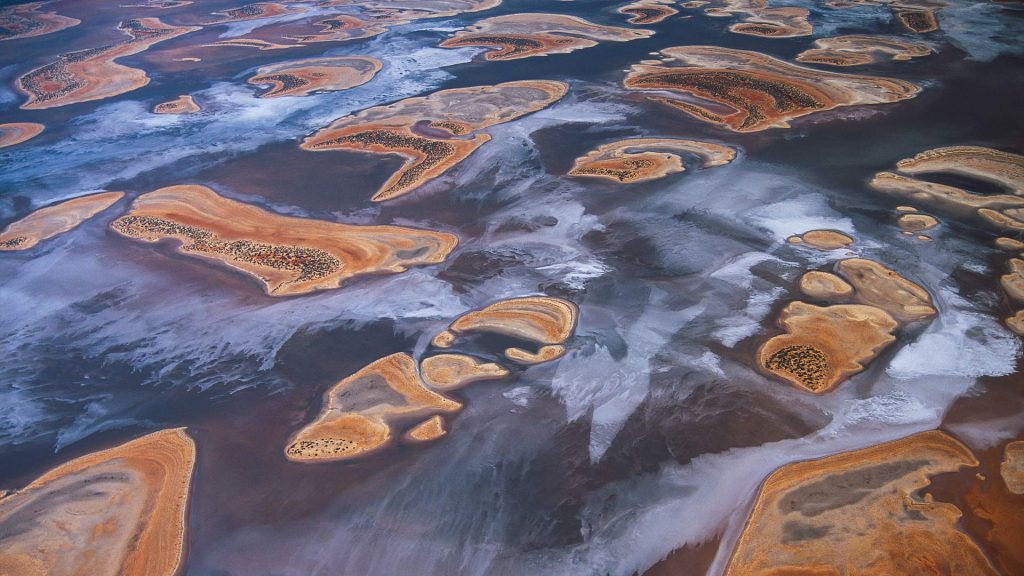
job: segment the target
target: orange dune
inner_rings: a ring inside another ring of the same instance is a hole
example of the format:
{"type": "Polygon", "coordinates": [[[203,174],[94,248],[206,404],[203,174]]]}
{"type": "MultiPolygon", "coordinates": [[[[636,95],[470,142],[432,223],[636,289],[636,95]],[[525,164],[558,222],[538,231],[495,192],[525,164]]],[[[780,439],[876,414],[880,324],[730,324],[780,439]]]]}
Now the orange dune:
{"type": "Polygon", "coordinates": [[[111,224],[112,229],[122,235],[149,243],[173,238],[178,244],[178,252],[242,272],[259,281],[270,296],[288,296],[336,288],[349,279],[363,275],[404,272],[408,267],[441,263],[458,243],[457,237],[451,234],[396,226],[360,226],[279,215],[254,206],[222,197],[204,186],[172,186],[142,195],[134,201],[128,213],[111,224]]]}
{"type": "Polygon", "coordinates": [[[0,148],[4,148],[16,145],[29,140],[41,133],[46,128],[43,124],[28,122],[19,122],[17,123],[8,123],[0,124],[0,148]]]}
{"type": "Polygon", "coordinates": [[[642,182],[661,178],[667,175],[684,171],[682,160],[675,152],[697,155],[703,160],[703,168],[719,166],[730,163],[735,157],[736,153],[733,148],[711,143],[689,140],[665,138],[634,138],[605,144],[575,160],[574,165],[567,175],[574,176],[588,176],[604,178],[623,183],[642,182]]]}
{"type": "Polygon", "coordinates": [[[795,244],[806,245],[816,249],[829,251],[848,247],[853,244],[854,239],[844,233],[832,230],[812,230],[803,234],[791,236],[786,241],[791,244],[795,244]]]}
{"type": "Polygon", "coordinates": [[[790,120],[844,106],[885,104],[912,98],[920,91],[919,87],[906,81],[887,78],[834,73],[797,66],[760,53],[710,46],[683,46],[661,50],[662,62],[655,64],[635,63],[623,83],[628,89],[678,92],[701,102],[660,96],[656,99],[699,120],[721,125],[737,132],[753,132],[777,127],[787,128],[790,120]]]}
{"type": "Polygon", "coordinates": [[[155,18],[123,20],[118,27],[131,38],[115,44],[63,54],[56,61],[33,70],[18,79],[17,86],[29,98],[20,108],[27,109],[43,109],[107,98],[135,90],[149,83],[149,78],[144,70],[129,67],[117,63],[116,59],[142,52],[157,43],[200,29],[193,26],[174,26],[166,24],[155,18]]]}
{"type": "Polygon", "coordinates": [[[109,207],[123,197],[123,192],[105,192],[76,198],[42,208],[11,224],[0,235],[0,251],[26,250],[45,240],[74,229],[82,223],[109,207]]]}
{"type": "Polygon", "coordinates": [[[930,295],[924,288],[902,276],[893,270],[877,262],[861,258],[851,258],[839,262],[836,266],[836,271],[854,287],[856,302],[883,309],[900,322],[913,322],[931,318],[937,314],[937,310],[933,307],[930,295]]]}
{"type": "Polygon", "coordinates": [[[446,435],[447,431],[444,420],[440,415],[435,415],[404,432],[401,439],[403,443],[414,444],[431,442],[446,435]]]}
{"type": "Polygon", "coordinates": [[[1013,441],[1006,445],[1003,459],[1000,466],[1000,474],[1007,488],[1011,493],[1019,495],[1024,494],[1024,441],[1013,441]]]}
{"type": "Polygon", "coordinates": [[[47,2],[32,2],[8,7],[0,9],[0,41],[21,39],[40,36],[56,32],[80,24],[80,20],[60,15],[53,11],[47,12],[40,11],[47,2]]]}
{"type": "Polygon", "coordinates": [[[201,108],[195,101],[191,95],[182,95],[173,100],[161,103],[155,106],[153,112],[157,114],[190,114],[199,112],[201,108]]]}
{"type": "Polygon", "coordinates": [[[912,213],[899,216],[897,222],[901,229],[909,233],[915,233],[929,230],[938,226],[940,222],[935,217],[925,214],[920,214],[912,213]]]}
{"type": "Polygon", "coordinates": [[[1009,298],[1018,302],[1024,303],[1024,260],[1017,258],[1012,258],[1008,261],[1009,273],[1000,277],[1000,283],[1009,298]]]}
{"type": "Polygon", "coordinates": [[[913,42],[894,37],[866,35],[846,35],[834,37],[816,39],[815,48],[806,50],[797,55],[796,60],[801,62],[842,66],[854,66],[881,62],[887,59],[901,61],[929,55],[934,51],[927,45],[917,42],[913,42]]]}
{"type": "Polygon", "coordinates": [[[383,358],[372,363],[338,383],[325,394],[321,411],[316,420],[300,429],[290,440],[285,452],[288,459],[308,463],[347,460],[372,454],[393,443],[398,430],[403,426],[440,414],[456,412],[461,408],[461,404],[440,394],[431,391],[424,386],[417,373],[415,360],[406,353],[398,353],[383,358]]]}
{"type": "Polygon", "coordinates": [[[796,301],[786,306],[779,318],[779,323],[786,333],[774,337],[765,342],[758,351],[759,364],[773,374],[806,391],[817,394],[828,392],[847,378],[858,373],[886,347],[895,341],[894,332],[899,325],[887,312],[873,306],[844,304],[821,307],[796,301]]]}
{"type": "Polygon", "coordinates": [[[172,576],[179,570],[182,560],[190,485],[195,459],[195,445],[182,427],[156,432],[114,448],[80,457],[48,472],[27,486],[0,499],[0,574],[15,576],[74,575],[105,576],[172,576]]]}
{"type": "Polygon", "coordinates": [[[261,99],[284,96],[304,96],[317,91],[340,91],[361,85],[372,79],[381,68],[381,63],[377,59],[363,56],[353,57],[321,57],[281,63],[259,68],[256,75],[248,79],[248,84],[272,86],[270,90],[260,95],[261,99]]]}
{"type": "Polygon", "coordinates": [[[548,106],[565,95],[568,85],[554,81],[518,81],[494,85],[442,90],[424,97],[409,98],[390,105],[373,107],[339,119],[304,140],[300,148],[311,151],[348,150],[380,154],[397,154],[406,162],[373,196],[374,201],[390,200],[401,196],[437,177],[466,158],[491,137],[480,130],[510,121],[548,106]]]}
{"type": "Polygon", "coordinates": [[[905,574],[926,575],[954,574],[993,575],[997,574],[975,542],[957,528],[962,511],[953,505],[920,495],[933,476],[979,465],[969,448],[941,431],[929,431],[892,442],[810,461],[788,464],[773,472],[762,486],[726,569],[727,576],[801,574],[810,575],[857,574],[888,575],[905,574]]]}
{"type": "Polygon", "coordinates": [[[459,354],[440,354],[423,359],[420,365],[421,375],[426,385],[432,389],[444,392],[458,390],[476,382],[500,379],[509,375],[509,371],[495,363],[484,363],[470,356],[459,354]]]}
{"type": "Polygon", "coordinates": [[[854,294],[854,288],[840,277],[828,272],[816,271],[809,271],[804,273],[800,280],[800,289],[806,295],[812,298],[826,300],[848,298],[854,294]]]}
{"type": "Polygon", "coordinates": [[[596,46],[601,41],[624,42],[653,36],[653,31],[601,25],[574,16],[540,13],[519,13],[484,19],[454,35],[440,44],[444,48],[479,46],[493,48],[484,54],[487,61],[510,60],[567,53],[580,49],[596,46]]]}
{"type": "Polygon", "coordinates": [[[679,12],[667,4],[671,4],[671,0],[640,0],[617,9],[619,13],[632,16],[626,22],[636,25],[642,25],[658,23],[679,12]]]}

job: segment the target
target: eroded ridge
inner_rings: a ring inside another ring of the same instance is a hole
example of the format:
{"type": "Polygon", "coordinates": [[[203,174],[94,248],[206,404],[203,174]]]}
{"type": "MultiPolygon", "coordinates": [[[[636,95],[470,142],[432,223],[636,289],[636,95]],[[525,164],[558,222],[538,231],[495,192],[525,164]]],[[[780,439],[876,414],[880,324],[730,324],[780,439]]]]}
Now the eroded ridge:
{"type": "Polygon", "coordinates": [[[775,574],[997,574],[982,551],[957,525],[962,513],[955,505],[937,501],[920,493],[936,475],[979,465],[969,448],[941,431],[929,431],[892,442],[810,461],[787,464],[770,475],[761,488],[725,571],[728,576],[775,574]]]}
{"type": "Polygon", "coordinates": [[[195,445],[182,427],[156,432],[114,448],[80,457],[48,472],[27,486],[0,499],[0,573],[18,575],[165,576],[176,574],[182,561],[190,485],[195,459],[195,445]]]}
{"type": "Polygon", "coordinates": [[[729,27],[730,32],[769,38],[790,38],[810,35],[814,30],[808,20],[809,10],[799,7],[770,7],[768,0],[720,0],[716,6],[705,8],[705,13],[710,16],[724,16],[743,15],[742,21],[729,27]]]}
{"type": "Polygon", "coordinates": [[[53,11],[42,12],[42,8],[47,2],[33,2],[0,9],[0,41],[21,39],[40,36],[56,32],[80,24],[80,20],[60,15],[53,11]]]}
{"type": "Polygon", "coordinates": [[[193,26],[174,26],[166,24],[155,18],[123,20],[117,27],[131,38],[115,44],[63,54],[56,61],[33,70],[18,79],[17,87],[29,97],[21,109],[43,109],[108,98],[134,90],[148,84],[150,79],[144,70],[117,64],[116,59],[142,52],[157,43],[200,29],[193,26]]]}
{"type": "Polygon", "coordinates": [[[172,114],[177,115],[197,113],[202,110],[191,95],[181,95],[176,99],[158,104],[154,107],[153,112],[157,114],[172,114]]]}
{"type": "Polygon", "coordinates": [[[112,205],[123,197],[123,192],[104,192],[76,198],[42,208],[11,224],[0,234],[0,251],[26,250],[45,240],[69,231],[112,205]]]}
{"type": "Polygon", "coordinates": [[[392,444],[402,427],[442,413],[450,413],[460,410],[461,404],[443,395],[427,389],[420,380],[414,359],[405,352],[381,358],[341,381],[325,393],[322,410],[316,420],[301,429],[294,435],[285,451],[288,459],[301,462],[318,462],[348,460],[372,454],[392,444]]]}
{"type": "Polygon", "coordinates": [[[621,7],[617,10],[619,13],[631,16],[626,22],[636,25],[643,25],[659,23],[669,17],[678,13],[678,10],[670,6],[673,0],[640,0],[621,7]]]}
{"type": "Polygon", "coordinates": [[[371,80],[381,68],[381,62],[375,58],[362,56],[352,57],[322,57],[286,62],[260,68],[255,76],[248,79],[248,84],[270,86],[270,90],[259,96],[263,98],[286,96],[303,96],[320,91],[339,91],[359,86],[371,80]]]}
{"type": "Polygon", "coordinates": [[[577,159],[568,174],[572,176],[588,176],[604,178],[623,183],[643,182],[656,179],[685,170],[680,154],[692,154],[701,158],[703,169],[729,164],[735,157],[737,152],[732,148],[712,143],[691,140],[664,138],[634,138],[605,144],[577,159]]]}
{"type": "Polygon", "coordinates": [[[445,48],[476,46],[491,48],[484,55],[485,60],[512,60],[540,56],[569,53],[580,49],[592,47],[603,41],[623,42],[650,37],[654,33],[648,30],[599,25],[575,16],[541,13],[521,13],[487,18],[457,33],[439,45],[445,48]]]}
{"type": "Polygon", "coordinates": [[[32,139],[41,133],[46,128],[43,124],[28,122],[20,122],[16,123],[8,123],[0,124],[0,149],[16,145],[32,139]]]}
{"type": "Polygon", "coordinates": [[[846,106],[886,104],[912,98],[920,91],[919,87],[903,80],[829,72],[797,66],[760,53],[710,46],[683,46],[661,50],[662,61],[655,64],[644,63],[634,64],[623,83],[629,89],[652,91],[666,91],[683,95],[687,98],[656,96],[658,100],[697,119],[723,126],[738,132],[751,132],[774,128],[786,128],[793,119],[846,106]]]}
{"type": "Polygon", "coordinates": [[[384,201],[399,197],[437,177],[466,158],[490,138],[482,129],[513,120],[546,107],[564,96],[568,88],[565,83],[553,81],[515,81],[495,85],[443,90],[424,97],[409,98],[390,105],[373,107],[339,119],[304,140],[300,148],[311,151],[346,150],[382,154],[396,154],[406,162],[373,196],[373,201],[384,201]]]}
{"type": "Polygon", "coordinates": [[[347,280],[361,275],[404,272],[408,267],[435,264],[443,261],[459,241],[453,234],[395,226],[360,226],[279,215],[254,206],[228,199],[203,186],[172,186],[142,195],[134,201],[129,212],[111,224],[112,229],[124,236],[151,243],[171,238],[178,243],[178,252],[237,270],[258,280],[270,296],[288,296],[336,288],[347,280]]]}
{"type": "Polygon", "coordinates": [[[855,66],[881,62],[887,60],[904,61],[932,54],[933,50],[927,44],[905,40],[897,37],[866,35],[846,35],[819,39],[815,40],[815,48],[806,50],[797,55],[796,60],[801,62],[839,66],[855,66]]]}

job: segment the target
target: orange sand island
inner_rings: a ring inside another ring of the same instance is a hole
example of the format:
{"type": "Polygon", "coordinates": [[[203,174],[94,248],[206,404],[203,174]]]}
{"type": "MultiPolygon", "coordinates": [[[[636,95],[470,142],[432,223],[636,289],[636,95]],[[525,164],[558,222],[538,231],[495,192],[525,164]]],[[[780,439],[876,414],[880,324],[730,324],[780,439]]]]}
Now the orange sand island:
{"type": "MultiPolygon", "coordinates": [[[[406,353],[398,353],[377,360],[335,385],[325,395],[322,409],[316,420],[299,430],[289,442],[285,452],[288,459],[301,462],[319,462],[345,460],[368,455],[392,444],[402,427],[417,423],[442,413],[452,413],[462,408],[460,403],[427,389],[418,376],[415,360],[406,353]]],[[[412,436],[422,441],[425,430],[412,436]]]]}
{"type": "Polygon", "coordinates": [[[460,389],[477,382],[503,378],[511,374],[508,370],[494,363],[484,363],[470,356],[459,354],[441,354],[423,359],[420,366],[423,381],[432,389],[445,392],[460,389]]]}
{"type": "Polygon", "coordinates": [[[760,53],[710,46],[684,46],[661,50],[662,62],[655,64],[635,64],[623,83],[628,89],[677,92],[700,99],[708,104],[699,104],[678,98],[654,97],[662,102],[703,121],[721,125],[738,132],[752,132],[778,127],[789,127],[789,120],[845,106],[883,104],[913,98],[921,90],[918,86],[902,80],[828,72],[797,66],[760,53]]]}
{"type": "Polygon", "coordinates": [[[813,29],[808,20],[809,10],[798,7],[769,7],[769,0],[721,0],[718,6],[706,8],[705,13],[710,16],[730,16],[739,14],[744,16],[743,21],[728,27],[731,32],[748,35],[770,38],[788,38],[811,35],[813,29]]]}
{"type": "Polygon", "coordinates": [[[29,140],[41,133],[46,128],[43,124],[28,122],[20,122],[18,123],[10,123],[0,124],[0,148],[4,148],[16,145],[29,140]]]}
{"type": "Polygon", "coordinates": [[[913,322],[927,319],[936,315],[937,311],[932,305],[931,297],[925,289],[878,262],[861,258],[851,258],[839,262],[836,266],[836,271],[854,287],[856,300],[860,303],[876,307],[884,310],[901,322],[913,322]]]}
{"type": "Polygon", "coordinates": [[[115,44],[63,54],[56,61],[31,71],[17,80],[17,87],[29,97],[21,109],[43,109],[107,98],[128,92],[147,85],[150,80],[145,71],[118,64],[116,59],[142,52],[155,44],[199,29],[199,27],[167,25],[155,18],[123,20],[117,27],[132,38],[115,44]]]}
{"type": "Polygon", "coordinates": [[[642,25],[658,23],[679,12],[670,6],[672,0],[640,0],[619,8],[618,13],[629,15],[628,23],[636,25],[642,25]]]}
{"type": "Polygon", "coordinates": [[[129,212],[111,224],[112,229],[125,236],[151,243],[173,238],[179,245],[178,251],[206,262],[213,261],[253,277],[261,282],[267,294],[274,296],[287,296],[334,288],[351,278],[368,274],[401,273],[411,266],[435,264],[443,261],[459,241],[453,234],[393,226],[359,226],[278,215],[260,208],[225,198],[202,186],[172,186],[143,195],[135,200],[129,212]]]}
{"type": "Polygon", "coordinates": [[[854,288],[840,277],[832,273],[819,271],[808,271],[801,277],[800,284],[800,288],[803,293],[812,298],[825,300],[847,298],[854,294],[854,288]]]}
{"type": "Polygon", "coordinates": [[[854,66],[881,62],[887,60],[903,61],[929,55],[934,51],[928,45],[892,37],[865,35],[847,35],[834,37],[816,39],[814,48],[800,53],[795,59],[801,62],[839,66],[854,66]]]}
{"type": "Polygon", "coordinates": [[[1024,195],[1024,156],[984,147],[974,146],[953,146],[929,150],[918,154],[911,158],[900,160],[897,164],[898,171],[905,174],[915,175],[927,173],[950,173],[975,178],[1001,186],[1018,195],[1024,195]]]}
{"type": "Polygon", "coordinates": [[[638,138],[618,141],[603,145],[576,160],[568,174],[572,176],[588,176],[604,178],[623,183],[642,182],[661,178],[667,175],[684,171],[682,160],[678,153],[692,154],[700,157],[703,161],[702,168],[708,168],[727,164],[735,158],[736,153],[734,149],[716,144],[690,140],[663,138],[638,138]]]}
{"type": "Polygon", "coordinates": [[[199,112],[201,108],[195,101],[191,95],[182,95],[175,99],[167,102],[161,103],[155,106],[153,112],[157,114],[190,114],[199,112]]]}
{"type": "Polygon", "coordinates": [[[258,19],[275,17],[287,14],[305,11],[303,9],[293,8],[277,3],[254,3],[240,7],[211,13],[222,18],[208,24],[220,24],[258,19]]]}
{"type": "Polygon", "coordinates": [[[424,97],[409,98],[390,105],[373,107],[339,119],[304,140],[300,148],[311,151],[346,150],[382,154],[397,154],[406,162],[373,196],[374,202],[397,198],[440,175],[466,158],[481,145],[490,140],[490,136],[480,131],[488,127],[510,121],[548,106],[565,95],[568,85],[555,81],[518,81],[494,85],[443,90],[424,97]]]}
{"type": "Polygon", "coordinates": [[[1005,448],[1004,457],[1000,466],[1000,474],[1007,487],[1010,492],[1020,495],[1024,494],[1024,441],[1019,440],[1008,443],[1005,448]]]}
{"type": "Polygon", "coordinates": [[[353,57],[325,57],[286,62],[260,68],[255,76],[248,79],[249,84],[271,86],[270,90],[259,96],[263,98],[286,96],[304,96],[317,91],[335,91],[349,89],[363,84],[372,79],[381,68],[381,63],[377,59],[363,56],[353,57]]]}
{"type": "Polygon", "coordinates": [[[0,235],[0,251],[24,250],[32,247],[40,242],[71,230],[90,218],[109,207],[123,197],[123,192],[104,192],[72,199],[42,208],[11,224],[0,235]]]}
{"type": "Polygon", "coordinates": [[[80,24],[80,20],[60,15],[53,11],[45,12],[40,11],[47,2],[32,2],[11,6],[0,10],[0,41],[11,40],[40,36],[59,31],[80,24]]]}
{"type": "Polygon", "coordinates": [[[501,4],[501,0],[328,0],[320,4],[324,6],[359,8],[358,16],[341,14],[316,21],[312,24],[322,29],[319,32],[288,37],[302,43],[332,42],[366,38],[378,35],[393,27],[424,19],[452,17],[465,13],[476,12],[493,8],[501,4]]]}
{"type": "Polygon", "coordinates": [[[786,465],[774,472],[764,483],[725,571],[728,576],[762,575],[905,574],[932,574],[993,575],[997,574],[975,542],[956,526],[962,513],[955,505],[936,501],[920,493],[935,475],[979,465],[969,448],[941,431],[930,431],[885,444],[815,460],[786,465]]]}
{"type": "Polygon", "coordinates": [[[601,25],[573,16],[541,13],[521,13],[488,18],[480,21],[441,43],[440,47],[451,48],[471,46],[480,46],[493,48],[485,54],[485,60],[510,60],[554,54],[561,54],[595,46],[602,41],[624,42],[653,36],[652,31],[601,25]]]}
{"type": "Polygon", "coordinates": [[[27,486],[0,499],[0,574],[24,576],[61,575],[118,576],[174,576],[182,561],[186,518],[191,480],[195,459],[195,445],[183,428],[156,432],[114,448],[80,457],[48,472],[27,486]]]}
{"type": "Polygon", "coordinates": [[[821,250],[834,250],[848,247],[853,244],[854,240],[849,236],[841,232],[830,230],[812,230],[800,235],[795,235],[787,238],[787,243],[794,244],[804,245],[821,250]]]}

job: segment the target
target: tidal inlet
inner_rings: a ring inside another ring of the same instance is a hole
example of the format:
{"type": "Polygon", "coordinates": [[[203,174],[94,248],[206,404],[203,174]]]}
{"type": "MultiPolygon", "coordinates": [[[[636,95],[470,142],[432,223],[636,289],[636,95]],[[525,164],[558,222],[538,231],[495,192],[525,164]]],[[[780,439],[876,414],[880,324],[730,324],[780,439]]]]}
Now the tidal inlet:
{"type": "Polygon", "coordinates": [[[1006,0],[8,0],[0,9],[0,576],[1024,576],[1024,75],[1024,3],[1006,0]]]}

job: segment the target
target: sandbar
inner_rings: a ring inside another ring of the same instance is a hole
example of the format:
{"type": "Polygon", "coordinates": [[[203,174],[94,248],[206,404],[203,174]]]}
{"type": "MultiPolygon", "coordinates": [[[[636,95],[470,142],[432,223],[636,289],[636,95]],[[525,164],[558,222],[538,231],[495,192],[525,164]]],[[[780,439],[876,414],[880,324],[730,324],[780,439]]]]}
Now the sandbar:
{"type": "Polygon", "coordinates": [[[248,84],[271,86],[270,90],[260,95],[261,99],[285,96],[305,96],[315,92],[339,91],[359,86],[371,80],[381,68],[381,62],[375,58],[363,56],[351,57],[324,57],[285,62],[259,68],[256,75],[247,80],[248,84]]]}
{"type": "Polygon", "coordinates": [[[26,250],[45,240],[69,231],[111,206],[123,197],[123,192],[104,192],[75,198],[36,210],[27,216],[10,224],[0,235],[0,251],[26,250]]]}
{"type": "Polygon", "coordinates": [[[394,226],[361,226],[279,215],[255,206],[228,199],[203,186],[186,185],[167,187],[137,197],[127,214],[114,221],[110,227],[119,234],[149,243],[173,238],[178,244],[177,252],[240,271],[259,281],[270,296],[286,296],[336,288],[349,279],[367,274],[402,273],[409,267],[442,263],[457,244],[459,238],[449,233],[394,226]]]}
{"type": "Polygon", "coordinates": [[[201,110],[200,106],[195,102],[194,98],[190,95],[181,95],[173,100],[157,104],[152,111],[157,114],[172,114],[176,115],[197,113],[201,110]]]}
{"type": "Polygon", "coordinates": [[[42,132],[46,128],[43,124],[28,122],[19,122],[17,123],[8,123],[0,124],[0,148],[4,148],[16,145],[32,139],[42,132]]]}
{"type": "Polygon", "coordinates": [[[732,148],[716,144],[691,140],[664,138],[633,138],[605,144],[576,159],[568,175],[604,178],[621,183],[633,183],[653,180],[685,170],[680,153],[695,155],[701,157],[703,169],[727,164],[735,158],[737,152],[732,148]]]}

